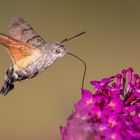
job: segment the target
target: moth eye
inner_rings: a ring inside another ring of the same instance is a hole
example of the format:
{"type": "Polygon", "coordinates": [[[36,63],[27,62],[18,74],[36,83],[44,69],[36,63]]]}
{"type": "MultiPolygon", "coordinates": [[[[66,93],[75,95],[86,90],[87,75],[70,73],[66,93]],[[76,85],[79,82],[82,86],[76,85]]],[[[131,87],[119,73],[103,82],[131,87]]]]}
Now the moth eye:
{"type": "Polygon", "coordinates": [[[55,49],[55,54],[59,54],[60,52],[60,50],[59,49],[55,49]]]}

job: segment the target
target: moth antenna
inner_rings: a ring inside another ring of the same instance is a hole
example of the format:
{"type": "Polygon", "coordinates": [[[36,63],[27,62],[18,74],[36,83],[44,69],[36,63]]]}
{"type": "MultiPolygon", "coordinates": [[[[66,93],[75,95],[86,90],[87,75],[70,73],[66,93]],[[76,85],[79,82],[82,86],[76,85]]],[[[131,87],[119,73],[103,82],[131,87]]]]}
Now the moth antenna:
{"type": "Polygon", "coordinates": [[[86,74],[87,66],[85,61],[79,57],[73,54],[68,52],[67,54],[68,54],[81,61],[84,65],[84,70],[82,82],[82,88],[83,90],[85,78],[86,74]]]}
{"type": "Polygon", "coordinates": [[[76,35],[69,38],[66,38],[59,43],[61,44],[65,42],[67,42],[73,39],[82,35],[86,33],[86,31],[84,31],[76,35]]]}

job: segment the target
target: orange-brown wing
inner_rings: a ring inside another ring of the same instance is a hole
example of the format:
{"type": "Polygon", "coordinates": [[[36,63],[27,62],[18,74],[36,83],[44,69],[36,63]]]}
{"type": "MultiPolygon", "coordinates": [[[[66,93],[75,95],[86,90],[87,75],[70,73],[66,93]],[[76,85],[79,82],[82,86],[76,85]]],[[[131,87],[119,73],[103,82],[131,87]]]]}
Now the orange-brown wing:
{"type": "MultiPolygon", "coordinates": [[[[18,64],[20,62],[24,62],[23,61],[25,58],[27,64],[29,63],[31,63],[27,61],[26,58],[28,58],[28,57],[33,55],[34,53],[38,51],[38,49],[31,46],[23,43],[6,35],[0,33],[0,44],[4,44],[2,45],[6,46],[7,49],[9,53],[12,58],[13,61],[16,65],[16,63],[18,64]]],[[[21,63],[19,64],[22,65],[21,63]]]]}

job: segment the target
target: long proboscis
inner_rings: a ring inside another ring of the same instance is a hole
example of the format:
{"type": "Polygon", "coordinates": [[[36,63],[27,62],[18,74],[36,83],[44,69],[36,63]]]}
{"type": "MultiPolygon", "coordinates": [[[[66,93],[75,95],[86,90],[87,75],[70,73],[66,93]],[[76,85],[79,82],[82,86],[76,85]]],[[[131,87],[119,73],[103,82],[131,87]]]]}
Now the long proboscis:
{"type": "Polygon", "coordinates": [[[84,87],[84,83],[86,74],[87,66],[85,61],[79,57],[73,54],[68,52],[68,54],[81,61],[84,65],[84,70],[82,82],[82,90],[84,87]]]}

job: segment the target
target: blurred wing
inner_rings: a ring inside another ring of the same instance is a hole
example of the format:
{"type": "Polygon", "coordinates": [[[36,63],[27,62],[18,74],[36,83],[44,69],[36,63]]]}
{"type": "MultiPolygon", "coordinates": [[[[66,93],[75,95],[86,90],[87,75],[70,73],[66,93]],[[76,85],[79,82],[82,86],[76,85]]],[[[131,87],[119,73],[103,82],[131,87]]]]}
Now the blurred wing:
{"type": "Polygon", "coordinates": [[[17,40],[24,42],[26,44],[33,46],[37,48],[39,48],[43,46],[45,46],[43,45],[47,43],[37,34],[39,33],[36,33],[32,27],[21,18],[17,17],[18,18],[14,18],[11,22],[11,23],[9,27],[9,32],[11,37],[17,40]]]}
{"type": "Polygon", "coordinates": [[[28,61],[30,57],[35,55],[33,54],[37,54],[35,53],[40,51],[36,48],[29,45],[25,44],[24,43],[10,37],[6,35],[0,33],[0,44],[3,44],[7,49],[14,63],[20,65],[18,66],[24,67],[28,65],[28,64],[32,62],[28,61]],[[22,66],[23,65],[25,66],[22,66]]]}

